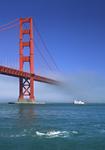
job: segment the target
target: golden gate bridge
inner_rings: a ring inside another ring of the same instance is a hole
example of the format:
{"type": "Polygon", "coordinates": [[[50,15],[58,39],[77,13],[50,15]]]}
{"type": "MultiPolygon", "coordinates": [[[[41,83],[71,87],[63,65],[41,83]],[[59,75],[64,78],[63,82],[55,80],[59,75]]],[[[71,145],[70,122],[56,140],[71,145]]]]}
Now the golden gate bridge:
{"type": "MultiPolygon", "coordinates": [[[[28,18],[23,18],[17,19],[8,23],[4,25],[0,26],[0,31],[4,31],[12,28],[17,26],[17,23],[14,22],[19,21],[20,25],[19,31],[20,30],[19,55],[19,69],[15,69],[11,67],[3,66],[5,65],[0,65],[0,74],[1,74],[5,75],[19,78],[19,93],[18,102],[20,103],[22,103],[26,102],[26,98],[30,103],[35,103],[34,83],[34,81],[37,81],[50,84],[57,84],[58,81],[55,80],[47,77],[35,74],[34,68],[35,70],[34,61],[34,47],[36,43],[34,43],[34,36],[33,25],[33,21],[32,17],[28,18]],[[29,64],[29,72],[25,71],[24,68],[25,63],[27,63],[28,66],[29,64]],[[29,54],[28,55],[24,55],[24,52],[26,47],[28,48],[29,52],[29,54]],[[24,36],[26,35],[29,37],[28,40],[25,40],[24,36]],[[25,28],[25,25],[27,25],[27,28],[25,28]]],[[[57,64],[56,64],[54,59],[48,49],[44,41],[45,40],[42,40],[40,32],[35,28],[37,30],[38,34],[39,37],[47,51],[51,58],[53,62],[53,63],[58,70],[57,64]]],[[[38,48],[39,52],[45,61],[51,71],[51,69],[49,63],[48,63],[43,55],[40,50],[38,48]]]]}

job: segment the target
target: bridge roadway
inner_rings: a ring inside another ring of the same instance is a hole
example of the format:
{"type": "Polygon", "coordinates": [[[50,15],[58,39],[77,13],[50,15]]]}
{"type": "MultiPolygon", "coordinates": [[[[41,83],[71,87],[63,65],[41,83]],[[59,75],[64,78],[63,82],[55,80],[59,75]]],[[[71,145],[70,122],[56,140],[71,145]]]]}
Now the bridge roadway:
{"type": "Polygon", "coordinates": [[[0,66],[0,74],[3,74],[9,76],[21,78],[26,78],[31,79],[29,78],[33,77],[35,81],[44,82],[44,83],[53,84],[57,84],[58,81],[52,79],[37,75],[28,73],[29,72],[25,72],[15,69],[3,66],[0,66]]]}

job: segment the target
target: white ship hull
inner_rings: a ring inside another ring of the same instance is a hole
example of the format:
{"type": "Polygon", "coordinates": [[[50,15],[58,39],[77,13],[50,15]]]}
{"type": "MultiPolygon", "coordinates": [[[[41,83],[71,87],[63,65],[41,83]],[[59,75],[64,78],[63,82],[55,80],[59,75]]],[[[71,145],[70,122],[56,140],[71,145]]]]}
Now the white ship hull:
{"type": "Polygon", "coordinates": [[[74,100],[73,104],[84,105],[86,103],[84,101],[78,100],[74,100]]]}

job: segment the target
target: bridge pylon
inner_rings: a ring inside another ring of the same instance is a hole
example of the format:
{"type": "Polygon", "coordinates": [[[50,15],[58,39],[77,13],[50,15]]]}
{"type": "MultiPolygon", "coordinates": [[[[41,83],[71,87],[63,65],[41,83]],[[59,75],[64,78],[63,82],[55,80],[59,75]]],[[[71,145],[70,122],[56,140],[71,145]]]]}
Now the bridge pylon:
{"type": "Polygon", "coordinates": [[[20,57],[19,64],[19,70],[23,72],[24,70],[25,64],[26,62],[28,66],[29,64],[29,73],[31,74],[31,78],[30,79],[26,78],[21,78],[20,76],[19,81],[19,97],[18,101],[20,102],[24,102],[26,98],[29,102],[33,102],[35,101],[34,92],[34,76],[33,78],[34,70],[34,47],[33,30],[33,22],[32,18],[20,18],[20,35],[19,56],[20,57]],[[25,50],[26,52],[28,47],[29,54],[27,55],[25,55],[25,50]],[[25,36],[28,36],[28,40],[25,39],[25,36]]]}

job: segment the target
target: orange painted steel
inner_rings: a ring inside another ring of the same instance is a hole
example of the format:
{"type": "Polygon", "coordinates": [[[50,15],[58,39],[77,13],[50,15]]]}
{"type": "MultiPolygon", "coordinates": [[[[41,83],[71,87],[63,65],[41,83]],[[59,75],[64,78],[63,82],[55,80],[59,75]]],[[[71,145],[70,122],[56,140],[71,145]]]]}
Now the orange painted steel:
{"type": "Polygon", "coordinates": [[[28,97],[28,100],[32,102],[36,101],[35,100],[34,93],[34,81],[37,81],[50,84],[59,84],[58,81],[52,79],[37,75],[34,72],[34,48],[33,31],[33,27],[32,18],[20,18],[20,35],[19,58],[20,56],[19,65],[19,70],[3,66],[0,66],[0,74],[6,75],[14,77],[18,77],[19,79],[19,96],[18,100],[19,102],[24,101],[25,98],[28,97]],[[29,65],[29,72],[25,72],[24,69],[24,63],[30,64],[29,65]],[[28,47],[29,51],[29,55],[28,56],[24,55],[25,47],[28,47]],[[28,35],[29,36],[29,40],[28,41],[24,41],[24,35],[28,35]],[[28,24],[28,29],[25,29],[25,28],[24,24],[28,24]]]}
{"type": "MultiPolygon", "coordinates": [[[[22,71],[24,71],[24,64],[26,61],[28,65],[29,63],[30,73],[30,74],[34,74],[34,48],[33,33],[33,27],[32,18],[20,18],[20,66],[19,70],[22,71]],[[24,56],[25,47],[28,47],[29,52],[29,56],[24,56]],[[22,35],[25,35],[26,33],[29,37],[29,40],[28,41],[24,41],[24,36],[22,35]],[[24,24],[28,25],[28,29],[25,29],[24,24]]],[[[24,78],[24,79],[20,77],[19,82],[20,83],[19,86],[19,101],[23,101],[26,96],[28,96],[28,99],[33,102],[35,100],[34,93],[34,80],[33,76],[29,76],[31,77],[27,80],[27,78],[24,78]]]]}
{"type": "Polygon", "coordinates": [[[36,81],[37,81],[50,84],[55,84],[53,85],[59,84],[58,81],[44,77],[38,75],[27,73],[29,72],[25,72],[15,69],[3,66],[0,66],[0,74],[6,75],[9,76],[21,78],[30,79],[32,76],[35,82],[36,81]]]}

